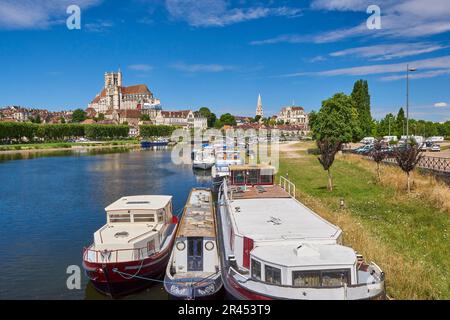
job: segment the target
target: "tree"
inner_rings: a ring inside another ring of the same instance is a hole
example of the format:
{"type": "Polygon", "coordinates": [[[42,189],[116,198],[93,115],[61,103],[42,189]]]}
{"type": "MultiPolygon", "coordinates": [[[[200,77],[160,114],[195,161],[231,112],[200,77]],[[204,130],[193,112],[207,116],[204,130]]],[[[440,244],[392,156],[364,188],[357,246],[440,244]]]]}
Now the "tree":
{"type": "Polygon", "coordinates": [[[376,140],[374,144],[373,149],[370,154],[374,161],[376,162],[377,166],[377,173],[378,181],[381,181],[381,177],[380,166],[381,162],[386,158],[387,154],[382,149],[382,144],[380,140],[376,140]]]}
{"type": "Polygon", "coordinates": [[[403,108],[400,108],[396,118],[396,124],[397,132],[398,136],[405,135],[406,133],[405,129],[406,127],[406,120],[405,113],[403,108]]]}
{"type": "Polygon", "coordinates": [[[353,141],[355,127],[357,127],[357,120],[355,117],[353,100],[348,96],[342,93],[340,93],[327,100],[323,101],[322,107],[315,117],[312,124],[313,136],[316,140],[328,140],[331,142],[347,143],[353,141]]]}
{"type": "Polygon", "coordinates": [[[74,111],[72,115],[72,122],[75,123],[79,123],[84,121],[85,119],[86,121],[86,113],[85,111],[81,109],[78,109],[74,111]]]}
{"type": "Polygon", "coordinates": [[[141,121],[150,121],[150,116],[147,114],[142,114],[140,118],[141,121]]]}
{"type": "Polygon", "coordinates": [[[223,114],[220,118],[220,121],[223,127],[225,125],[235,126],[237,123],[235,117],[229,113],[225,113],[227,114],[223,114]]]}
{"type": "Polygon", "coordinates": [[[60,118],[60,122],[61,124],[65,124],[66,122],[65,118],[61,116],[60,118]]]}
{"type": "Polygon", "coordinates": [[[210,111],[210,109],[206,107],[201,107],[198,112],[201,116],[207,119],[208,125],[209,128],[215,127],[214,126],[217,119],[216,115],[210,111]]]}
{"type": "Polygon", "coordinates": [[[371,104],[371,98],[369,92],[368,82],[364,80],[359,80],[355,82],[353,90],[351,96],[354,102],[357,113],[358,123],[360,130],[355,138],[359,140],[364,137],[370,135],[372,131],[372,127],[371,104]]]}
{"type": "Polygon", "coordinates": [[[402,148],[398,148],[394,153],[397,162],[400,168],[406,173],[407,177],[407,188],[409,194],[411,191],[411,185],[410,174],[415,168],[422,157],[422,153],[418,146],[414,141],[410,141],[402,148]]]}
{"type": "Polygon", "coordinates": [[[333,180],[330,168],[334,162],[336,153],[339,151],[342,143],[338,141],[333,141],[326,139],[322,140],[318,140],[317,143],[320,153],[320,157],[317,157],[323,168],[328,174],[328,183],[327,188],[329,191],[333,191],[333,180]]]}

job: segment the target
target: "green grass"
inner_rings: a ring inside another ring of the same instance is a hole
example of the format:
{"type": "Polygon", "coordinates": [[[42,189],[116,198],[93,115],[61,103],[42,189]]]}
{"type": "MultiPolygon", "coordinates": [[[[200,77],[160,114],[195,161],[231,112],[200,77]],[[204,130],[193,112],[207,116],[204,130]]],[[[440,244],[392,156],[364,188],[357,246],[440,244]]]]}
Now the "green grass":
{"type": "Polygon", "coordinates": [[[387,275],[388,290],[391,295],[398,298],[412,298],[427,299],[431,298],[450,299],[450,240],[448,236],[450,225],[450,215],[440,210],[431,203],[412,196],[398,197],[394,188],[378,185],[375,181],[375,173],[363,167],[338,158],[331,170],[334,178],[335,191],[330,192],[326,189],[327,177],[316,157],[301,152],[299,158],[289,159],[280,158],[280,174],[289,173],[289,177],[297,186],[299,194],[318,202],[330,216],[339,215],[341,211],[339,207],[340,199],[344,199],[350,224],[361,225],[368,238],[374,238],[378,247],[386,248],[384,255],[379,253],[374,254],[364,247],[365,243],[356,241],[348,244],[354,246],[358,251],[381,261],[375,260],[383,268],[391,269],[391,274],[387,275]],[[395,267],[407,269],[398,271],[392,266],[387,266],[393,259],[393,255],[399,255],[406,264],[395,267]],[[422,266],[418,269],[428,274],[416,274],[418,270],[412,270],[408,275],[408,266],[422,266]],[[409,277],[416,277],[414,287],[405,285],[409,277]]]}
{"type": "Polygon", "coordinates": [[[120,140],[104,141],[96,143],[83,143],[61,142],[32,143],[13,144],[7,145],[0,145],[0,151],[29,150],[52,149],[62,149],[60,148],[68,149],[74,146],[94,147],[95,146],[121,146],[131,144],[139,144],[139,141],[134,139],[133,140],[120,140]]]}

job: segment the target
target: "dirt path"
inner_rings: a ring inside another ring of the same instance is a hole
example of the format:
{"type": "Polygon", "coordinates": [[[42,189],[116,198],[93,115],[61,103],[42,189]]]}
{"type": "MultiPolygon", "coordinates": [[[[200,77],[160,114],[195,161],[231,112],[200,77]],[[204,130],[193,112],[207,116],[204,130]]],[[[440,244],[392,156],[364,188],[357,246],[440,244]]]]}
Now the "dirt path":
{"type": "Polygon", "coordinates": [[[283,157],[286,158],[299,158],[303,156],[298,152],[301,151],[305,151],[308,149],[308,145],[300,142],[297,142],[293,141],[295,142],[291,142],[280,144],[279,147],[280,153],[283,153],[283,157]]]}

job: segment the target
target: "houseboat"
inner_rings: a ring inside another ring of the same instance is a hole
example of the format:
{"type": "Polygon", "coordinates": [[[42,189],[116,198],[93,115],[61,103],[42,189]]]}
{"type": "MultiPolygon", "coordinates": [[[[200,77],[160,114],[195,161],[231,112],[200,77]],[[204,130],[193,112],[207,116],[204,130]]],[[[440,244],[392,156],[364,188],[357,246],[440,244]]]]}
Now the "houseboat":
{"type": "Polygon", "coordinates": [[[279,184],[275,184],[275,169],[269,166],[260,165],[256,166],[230,166],[230,178],[224,181],[220,189],[217,211],[218,235],[222,268],[222,276],[225,288],[235,299],[255,300],[290,299],[315,300],[336,300],[383,299],[385,295],[384,272],[374,263],[365,263],[363,258],[352,249],[342,245],[342,230],[322,218],[295,198],[295,185],[282,177],[279,184]]]}
{"type": "Polygon", "coordinates": [[[146,140],[141,141],[141,148],[146,149],[156,148],[161,147],[167,147],[169,144],[169,140],[160,138],[159,139],[153,140],[148,141],[146,140]]]}
{"type": "Polygon", "coordinates": [[[172,196],[163,196],[151,195],[147,196],[133,196],[121,198],[106,208],[107,223],[94,233],[94,243],[83,251],[83,266],[88,277],[98,291],[114,298],[129,294],[144,288],[153,283],[148,279],[156,279],[161,277],[164,273],[174,241],[178,224],[177,217],[172,215],[172,196]]]}
{"type": "Polygon", "coordinates": [[[216,192],[224,180],[223,179],[228,177],[230,173],[229,167],[233,165],[242,165],[244,161],[241,156],[241,151],[237,150],[229,150],[224,149],[220,150],[216,150],[215,154],[216,158],[215,164],[212,168],[211,172],[214,188],[216,192]]]}
{"type": "Polygon", "coordinates": [[[223,286],[221,278],[220,265],[216,240],[216,227],[212,192],[208,189],[204,189],[196,188],[191,191],[182,216],[177,233],[175,242],[169,262],[167,266],[164,284],[165,290],[169,293],[171,297],[178,299],[205,299],[214,297],[220,292],[223,286]]]}
{"type": "Polygon", "coordinates": [[[212,168],[212,167],[215,163],[214,148],[210,146],[207,146],[202,148],[202,149],[195,152],[193,162],[193,168],[196,169],[207,170],[212,168]]]}

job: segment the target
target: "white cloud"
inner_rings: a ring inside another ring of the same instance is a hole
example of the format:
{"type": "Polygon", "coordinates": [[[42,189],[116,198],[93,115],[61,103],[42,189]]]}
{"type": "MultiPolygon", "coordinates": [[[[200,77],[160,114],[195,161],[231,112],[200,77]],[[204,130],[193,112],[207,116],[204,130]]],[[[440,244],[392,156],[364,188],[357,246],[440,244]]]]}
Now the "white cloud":
{"type": "Polygon", "coordinates": [[[361,47],[353,48],[348,49],[331,53],[330,56],[334,57],[353,56],[361,58],[366,58],[374,60],[388,60],[398,58],[402,58],[436,51],[449,47],[438,44],[426,43],[399,43],[397,44],[385,44],[361,47]]]}
{"type": "MultiPolygon", "coordinates": [[[[0,29],[45,29],[50,27],[55,24],[64,23],[67,16],[66,10],[68,6],[74,4],[74,0],[43,0],[39,1],[29,0],[0,0],[0,29]]],[[[82,10],[100,4],[103,0],[77,0],[76,3],[82,10]]]]}
{"type": "Polygon", "coordinates": [[[172,68],[177,70],[180,71],[188,73],[217,73],[232,70],[236,69],[235,68],[234,66],[223,65],[217,64],[194,64],[176,63],[171,66],[172,68]]]}
{"type": "Polygon", "coordinates": [[[449,105],[445,102],[441,102],[439,103],[435,103],[434,106],[440,108],[444,108],[448,106],[449,105]]]}
{"type": "Polygon", "coordinates": [[[297,8],[283,7],[265,7],[229,8],[229,1],[223,0],[165,0],[166,8],[173,19],[186,21],[189,25],[197,27],[221,27],[237,23],[264,18],[271,16],[277,16],[296,17],[301,14],[301,10],[297,8]]]}
{"type": "MultiPolygon", "coordinates": [[[[380,64],[354,67],[337,69],[315,72],[302,72],[285,75],[281,77],[293,77],[309,75],[324,76],[362,76],[395,73],[399,73],[399,75],[395,75],[382,78],[382,80],[389,81],[403,79],[405,76],[407,62],[403,63],[389,64],[380,64]]],[[[409,62],[410,65],[418,69],[417,72],[411,75],[412,78],[430,78],[442,75],[450,74],[450,55],[441,57],[414,61],[409,62]]]]}
{"type": "Polygon", "coordinates": [[[374,2],[373,0],[314,0],[311,4],[311,8],[315,10],[336,11],[343,11],[366,12],[369,5],[376,4],[381,8],[382,18],[382,29],[378,30],[369,30],[366,25],[366,21],[361,21],[356,25],[352,27],[333,30],[313,35],[306,36],[294,34],[281,36],[263,40],[254,41],[250,44],[256,45],[282,43],[282,42],[291,43],[308,42],[321,43],[336,42],[341,40],[359,37],[378,37],[401,38],[412,38],[430,36],[445,33],[450,31],[450,0],[379,0],[374,2]]]}
{"type": "Polygon", "coordinates": [[[82,27],[83,29],[84,27],[87,31],[94,32],[103,32],[110,28],[114,26],[114,25],[112,22],[99,20],[99,21],[92,22],[84,24],[82,27]]]}
{"type": "Polygon", "coordinates": [[[134,65],[129,65],[128,67],[130,70],[144,72],[148,72],[154,69],[153,68],[151,65],[145,64],[132,64],[134,65]]]}

